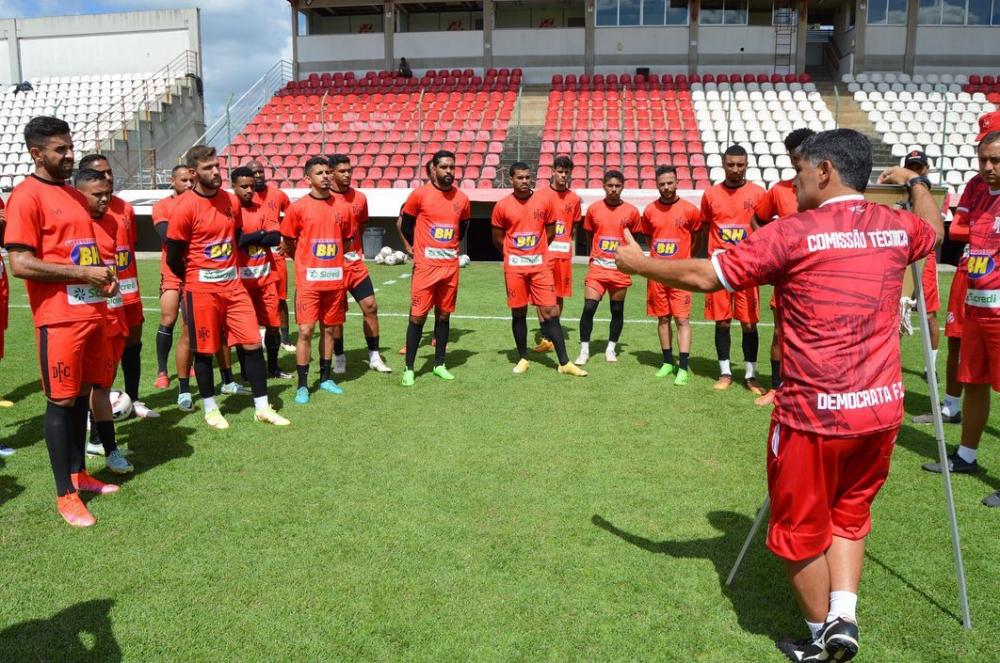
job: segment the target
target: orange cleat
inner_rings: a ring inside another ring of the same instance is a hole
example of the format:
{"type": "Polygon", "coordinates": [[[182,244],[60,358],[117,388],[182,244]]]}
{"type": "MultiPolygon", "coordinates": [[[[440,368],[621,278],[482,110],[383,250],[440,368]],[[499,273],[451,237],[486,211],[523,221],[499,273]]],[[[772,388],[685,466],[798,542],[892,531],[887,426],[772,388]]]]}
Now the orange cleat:
{"type": "Polygon", "coordinates": [[[164,372],[159,372],[154,382],[154,387],[157,389],[167,389],[169,386],[169,378],[168,374],[164,372]]]}
{"type": "Polygon", "coordinates": [[[727,390],[732,386],[733,380],[731,376],[727,375],[723,375],[713,384],[713,389],[722,391],[727,390]]]}
{"type": "Polygon", "coordinates": [[[57,498],[57,510],[66,522],[72,526],[77,527],[89,527],[95,524],[96,520],[79,497],[78,493],[74,492],[57,498]]]}
{"type": "Polygon", "coordinates": [[[70,475],[74,487],[78,490],[100,494],[108,494],[118,492],[120,488],[118,485],[105,483],[92,477],[85,471],[70,475]]]}
{"type": "Polygon", "coordinates": [[[744,387],[754,395],[761,397],[765,395],[766,391],[755,378],[751,377],[744,380],[744,387]]]}
{"type": "Polygon", "coordinates": [[[405,355],[406,353],[407,346],[404,344],[400,349],[398,353],[400,355],[405,355]]]}
{"type": "Polygon", "coordinates": [[[775,398],[776,394],[776,390],[770,388],[765,394],[755,399],[754,403],[758,406],[764,406],[773,405],[775,398]]]}

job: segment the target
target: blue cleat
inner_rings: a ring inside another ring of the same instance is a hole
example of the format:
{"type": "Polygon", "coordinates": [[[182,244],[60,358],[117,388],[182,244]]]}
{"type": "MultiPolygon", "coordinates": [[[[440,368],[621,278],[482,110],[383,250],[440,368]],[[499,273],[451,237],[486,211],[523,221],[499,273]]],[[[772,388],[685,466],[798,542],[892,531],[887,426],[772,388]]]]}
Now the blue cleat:
{"type": "Polygon", "coordinates": [[[336,384],[332,379],[323,381],[319,384],[319,388],[329,393],[336,394],[338,395],[343,394],[343,389],[336,384]]]}
{"type": "Polygon", "coordinates": [[[308,404],[310,399],[310,395],[308,389],[305,387],[299,387],[296,391],[294,401],[299,404],[308,404]]]}

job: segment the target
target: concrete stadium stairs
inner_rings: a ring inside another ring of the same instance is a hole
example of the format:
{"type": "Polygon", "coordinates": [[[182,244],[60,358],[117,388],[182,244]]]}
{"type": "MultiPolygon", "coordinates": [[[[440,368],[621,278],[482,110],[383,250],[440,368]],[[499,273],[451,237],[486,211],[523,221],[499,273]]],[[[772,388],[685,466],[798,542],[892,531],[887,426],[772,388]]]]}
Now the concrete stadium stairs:
{"type": "Polygon", "coordinates": [[[504,143],[500,166],[497,170],[497,178],[493,185],[499,188],[510,186],[507,171],[511,163],[520,160],[526,162],[533,170],[537,171],[540,152],[541,136],[548,105],[549,85],[525,85],[512,115],[507,137],[504,143]]]}
{"type": "Polygon", "coordinates": [[[866,114],[854,100],[852,95],[848,92],[845,85],[841,85],[828,81],[821,81],[816,83],[818,90],[821,94],[828,108],[834,113],[840,127],[853,129],[864,134],[870,139],[873,149],[873,165],[876,173],[890,166],[898,165],[898,161],[891,155],[891,146],[883,142],[880,136],[866,114]],[[838,107],[838,96],[834,90],[835,85],[839,94],[839,110],[838,107]]]}

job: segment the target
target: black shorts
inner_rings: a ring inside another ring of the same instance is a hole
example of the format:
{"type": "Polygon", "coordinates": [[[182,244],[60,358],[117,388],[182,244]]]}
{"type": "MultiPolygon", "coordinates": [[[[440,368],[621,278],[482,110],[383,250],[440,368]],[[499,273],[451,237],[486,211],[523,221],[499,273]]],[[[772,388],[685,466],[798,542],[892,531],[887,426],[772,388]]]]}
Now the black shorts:
{"type": "Polygon", "coordinates": [[[354,300],[359,303],[365,299],[374,295],[375,293],[373,284],[370,276],[366,276],[360,283],[349,291],[354,300]]]}

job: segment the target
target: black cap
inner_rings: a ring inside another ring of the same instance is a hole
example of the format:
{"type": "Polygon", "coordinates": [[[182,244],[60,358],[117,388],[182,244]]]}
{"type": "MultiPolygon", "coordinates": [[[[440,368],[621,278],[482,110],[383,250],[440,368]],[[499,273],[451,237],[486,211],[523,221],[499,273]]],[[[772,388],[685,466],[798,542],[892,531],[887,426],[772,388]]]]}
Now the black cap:
{"type": "Polygon", "coordinates": [[[904,158],[904,166],[912,163],[916,163],[922,166],[928,165],[929,161],[927,156],[924,152],[917,150],[909,151],[904,158]]]}

